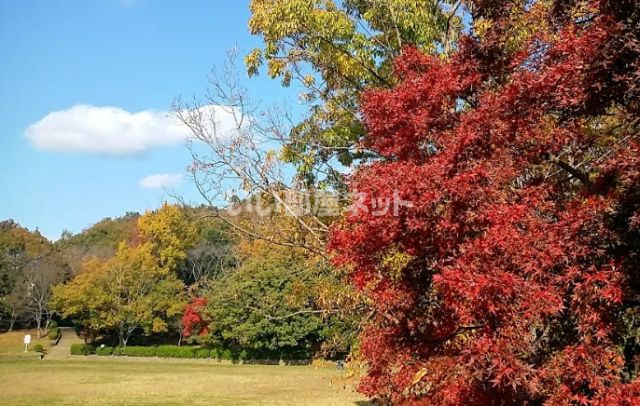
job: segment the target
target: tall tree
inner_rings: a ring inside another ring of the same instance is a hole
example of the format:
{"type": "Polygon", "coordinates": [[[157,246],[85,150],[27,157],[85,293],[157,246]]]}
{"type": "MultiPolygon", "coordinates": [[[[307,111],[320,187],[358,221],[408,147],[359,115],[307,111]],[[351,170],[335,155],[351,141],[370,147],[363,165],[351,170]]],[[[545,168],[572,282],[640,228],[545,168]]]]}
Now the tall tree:
{"type": "Polygon", "coordinates": [[[24,295],[23,299],[22,308],[30,320],[34,321],[38,333],[38,337],[42,336],[44,330],[48,325],[51,319],[52,313],[50,309],[49,303],[52,296],[52,287],[66,280],[69,274],[68,268],[60,256],[56,253],[49,253],[48,255],[34,260],[25,266],[17,283],[18,294],[24,295]]]}
{"type": "Polygon", "coordinates": [[[317,306],[315,284],[319,270],[313,268],[312,264],[306,262],[307,257],[302,250],[293,251],[285,248],[275,248],[271,244],[260,241],[245,240],[240,247],[240,267],[215,282],[207,298],[207,315],[211,321],[208,327],[211,338],[233,346],[269,350],[279,350],[297,348],[310,348],[321,341],[323,327],[321,315],[326,312],[317,306]]]}
{"type": "Polygon", "coordinates": [[[145,334],[166,332],[172,324],[177,324],[186,302],[184,285],[178,277],[178,269],[187,257],[187,250],[193,242],[195,230],[179,207],[165,204],[155,212],[147,212],[137,220],[137,234],[128,241],[121,242],[114,256],[105,260],[93,259],[84,264],[85,270],[70,282],[55,288],[52,304],[56,311],[64,317],[70,317],[85,328],[91,338],[98,333],[116,333],[120,345],[125,346],[136,330],[142,330],[145,334]]]}
{"type": "Polygon", "coordinates": [[[138,236],[138,240],[151,245],[153,254],[158,260],[158,265],[161,267],[176,270],[179,266],[183,264],[187,257],[187,250],[193,245],[196,234],[196,229],[193,223],[189,221],[184,211],[181,207],[164,203],[161,208],[153,212],[148,212],[139,218],[137,224],[138,236]]]}
{"type": "Polygon", "coordinates": [[[328,227],[325,220],[312,211],[299,208],[298,201],[303,200],[312,192],[290,177],[291,169],[277,153],[279,145],[275,135],[287,132],[288,125],[280,120],[274,111],[258,111],[258,107],[252,103],[246,90],[242,85],[236,63],[237,54],[232,50],[220,71],[214,71],[210,79],[211,86],[207,91],[205,101],[185,104],[179,100],[172,106],[178,118],[192,132],[189,145],[193,160],[190,168],[196,187],[209,206],[209,216],[214,216],[226,223],[233,231],[270,241],[276,245],[292,247],[302,247],[319,255],[324,255],[323,245],[328,227]],[[259,232],[254,223],[265,223],[260,219],[270,219],[275,215],[291,218],[305,236],[295,239],[279,239],[259,232]]]}
{"type": "Polygon", "coordinates": [[[472,32],[460,41],[459,50],[446,61],[408,47],[395,64],[396,87],[367,92],[363,100],[368,145],[381,159],[355,171],[349,186],[361,194],[357,205],[333,231],[331,245],[337,264],[350,269],[352,282],[371,299],[372,312],[359,347],[369,366],[359,389],[384,404],[403,405],[549,404],[630,405],[639,403],[637,320],[640,292],[638,285],[640,177],[639,147],[640,7],[637,1],[466,1],[472,20],[472,32]]]}
{"type": "MultiPolygon", "coordinates": [[[[317,0],[252,0],[250,7],[252,15],[249,24],[252,33],[263,38],[265,46],[253,50],[244,60],[249,73],[254,76],[264,64],[272,78],[281,78],[286,87],[295,79],[305,90],[305,98],[309,104],[309,116],[303,120],[289,116],[285,108],[259,112],[237,77],[234,57],[212,75],[204,100],[190,104],[176,103],[174,109],[182,122],[191,130],[194,142],[192,172],[197,187],[216,214],[225,219],[237,230],[256,236],[253,229],[242,227],[215,207],[227,201],[229,189],[234,189],[241,198],[269,196],[303,227],[313,241],[304,247],[322,255],[329,221],[307,211],[302,216],[284,195],[289,193],[296,199],[304,200],[327,188],[338,194],[344,192],[343,171],[355,159],[371,156],[360,141],[364,133],[358,110],[362,91],[372,85],[392,85],[391,62],[401,51],[403,44],[412,43],[428,52],[445,54],[451,50],[462,26],[460,1],[422,0],[352,0],[340,2],[317,0]],[[292,178],[291,163],[299,175],[292,178]]],[[[288,241],[272,240],[274,244],[297,245],[288,241]]]]}
{"type": "Polygon", "coordinates": [[[337,2],[330,0],[252,0],[250,7],[252,15],[249,24],[252,34],[262,36],[265,46],[253,50],[245,59],[249,74],[257,74],[261,65],[266,64],[268,76],[281,79],[286,87],[294,80],[305,89],[304,98],[309,103],[309,115],[288,132],[279,135],[286,146],[282,154],[286,160],[295,163],[303,180],[312,183],[342,184],[342,165],[349,166],[354,159],[366,157],[367,153],[359,142],[365,132],[358,114],[361,93],[369,86],[390,86],[394,80],[391,74],[393,59],[400,54],[403,46],[411,44],[429,53],[449,53],[462,27],[460,12],[461,1],[423,0],[349,0],[337,2]]]}
{"type": "Polygon", "coordinates": [[[99,332],[115,332],[120,346],[126,346],[131,336],[136,330],[141,329],[147,334],[167,331],[171,319],[178,317],[184,306],[184,286],[174,273],[168,268],[159,267],[152,245],[148,243],[133,247],[122,243],[114,257],[104,262],[95,261],[87,266],[87,270],[67,284],[55,287],[52,305],[64,317],[71,317],[76,322],[86,328],[90,339],[99,332]]]}
{"type": "Polygon", "coordinates": [[[114,255],[121,241],[130,241],[136,236],[136,227],[138,219],[141,216],[135,212],[127,212],[125,215],[117,218],[106,218],[77,234],[72,234],[68,232],[64,232],[59,240],[54,243],[56,247],[63,257],[71,269],[71,271],[75,276],[83,270],[82,264],[92,258],[106,259],[114,255]]]}
{"type": "Polygon", "coordinates": [[[25,323],[35,322],[39,334],[43,333],[42,329],[48,322],[50,315],[47,303],[49,299],[52,285],[62,282],[66,278],[67,268],[52,244],[37,231],[32,232],[9,220],[0,222],[0,297],[2,304],[0,311],[5,312],[11,330],[18,319],[25,323]]]}
{"type": "MultiPolygon", "coordinates": [[[[222,343],[229,346],[254,349],[291,351],[305,348],[330,352],[336,350],[345,351],[350,347],[357,325],[357,318],[347,312],[347,304],[354,308],[358,302],[351,289],[342,289],[339,276],[322,257],[313,254],[301,247],[295,248],[275,245],[269,241],[240,234],[233,248],[236,266],[216,275],[204,288],[193,292],[202,296],[192,298],[183,318],[185,334],[198,341],[222,343]]],[[[274,217],[264,227],[260,234],[296,233],[295,219],[274,217]]]]}

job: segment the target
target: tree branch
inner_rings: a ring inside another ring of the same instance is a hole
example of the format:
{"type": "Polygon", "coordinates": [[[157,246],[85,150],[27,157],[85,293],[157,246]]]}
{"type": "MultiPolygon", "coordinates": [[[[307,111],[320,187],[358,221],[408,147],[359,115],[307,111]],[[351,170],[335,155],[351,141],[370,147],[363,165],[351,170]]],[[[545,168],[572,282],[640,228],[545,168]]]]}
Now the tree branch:
{"type": "Polygon", "coordinates": [[[557,166],[563,170],[567,172],[575,178],[581,181],[587,188],[591,190],[594,186],[589,177],[587,173],[583,172],[567,163],[557,158],[552,158],[550,161],[557,166]]]}

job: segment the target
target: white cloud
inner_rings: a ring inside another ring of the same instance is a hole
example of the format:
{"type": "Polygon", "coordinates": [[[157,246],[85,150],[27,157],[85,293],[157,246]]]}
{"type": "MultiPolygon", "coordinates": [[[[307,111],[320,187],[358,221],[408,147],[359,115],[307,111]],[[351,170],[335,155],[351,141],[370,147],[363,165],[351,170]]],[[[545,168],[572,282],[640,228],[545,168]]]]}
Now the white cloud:
{"type": "Polygon", "coordinates": [[[152,189],[158,189],[167,188],[179,184],[183,179],[183,175],[179,173],[174,174],[155,174],[147,176],[139,180],[138,184],[143,188],[152,189]]]}
{"type": "MultiPolygon", "coordinates": [[[[132,113],[118,107],[100,107],[88,105],[76,105],[68,109],[52,112],[27,128],[24,135],[37,149],[52,151],[91,153],[116,156],[139,154],[156,147],[172,145],[186,140],[190,135],[189,131],[171,112],[148,110],[132,113]]],[[[235,131],[235,122],[230,109],[221,106],[209,105],[200,108],[203,121],[209,126],[215,121],[218,135],[222,137],[231,137],[235,131]]]]}
{"type": "Polygon", "coordinates": [[[56,151],[96,153],[110,155],[122,155],[142,153],[154,147],[173,144],[185,140],[188,135],[188,130],[165,112],[148,110],[132,113],[117,107],[98,107],[87,105],[76,105],[66,110],[51,112],[37,122],[29,126],[25,132],[25,136],[37,149],[56,151]]]}

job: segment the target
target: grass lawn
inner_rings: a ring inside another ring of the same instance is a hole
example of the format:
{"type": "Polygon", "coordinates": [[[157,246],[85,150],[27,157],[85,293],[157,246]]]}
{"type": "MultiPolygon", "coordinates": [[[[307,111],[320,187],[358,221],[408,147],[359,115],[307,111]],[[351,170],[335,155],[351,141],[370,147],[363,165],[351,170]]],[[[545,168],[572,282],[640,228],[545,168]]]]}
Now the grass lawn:
{"type": "Polygon", "coordinates": [[[362,398],[342,385],[339,372],[329,368],[317,368],[306,366],[269,366],[192,363],[130,362],[123,360],[92,360],[44,361],[24,359],[0,360],[0,405],[184,405],[366,405],[362,398]]]}
{"type": "Polygon", "coordinates": [[[0,333],[0,405],[184,405],[337,405],[368,405],[360,395],[356,394],[342,378],[342,373],[331,367],[239,365],[184,360],[167,362],[161,359],[148,360],[115,358],[77,357],[66,360],[51,360],[20,356],[21,347],[13,342],[21,339],[22,333],[12,333],[15,337],[0,333]]]}
{"type": "Polygon", "coordinates": [[[21,330],[0,334],[0,357],[9,356],[18,356],[27,355],[31,356],[36,355],[32,350],[33,344],[38,343],[42,344],[45,351],[50,345],[50,341],[46,336],[39,340],[37,338],[37,333],[35,329],[30,330],[21,330]],[[28,333],[32,335],[32,341],[29,347],[29,354],[24,354],[24,345],[23,343],[24,335],[28,333]]]}

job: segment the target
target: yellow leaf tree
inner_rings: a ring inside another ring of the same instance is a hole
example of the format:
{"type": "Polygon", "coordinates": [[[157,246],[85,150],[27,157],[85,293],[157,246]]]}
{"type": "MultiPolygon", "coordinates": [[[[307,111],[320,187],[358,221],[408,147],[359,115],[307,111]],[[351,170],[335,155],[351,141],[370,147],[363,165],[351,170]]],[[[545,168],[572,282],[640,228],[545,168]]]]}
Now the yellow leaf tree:
{"type": "Polygon", "coordinates": [[[336,161],[349,166],[353,160],[366,156],[357,144],[365,132],[358,115],[359,97],[366,88],[390,86],[392,82],[392,61],[401,53],[404,46],[413,45],[428,53],[439,53],[446,56],[453,48],[462,26],[462,1],[456,0],[252,0],[250,4],[251,15],[249,26],[252,33],[262,37],[264,45],[251,51],[244,60],[250,75],[257,74],[262,66],[266,65],[267,74],[273,78],[280,78],[286,87],[294,80],[306,90],[303,96],[310,106],[309,115],[297,125],[285,141],[284,157],[297,165],[300,175],[312,183],[319,181],[316,169],[322,168],[330,173],[325,180],[333,183],[341,181],[331,170],[337,168],[336,161]]]}
{"type": "Polygon", "coordinates": [[[158,211],[145,213],[138,221],[138,238],[134,245],[121,242],[114,256],[106,260],[92,260],[84,264],[85,271],[65,285],[55,287],[52,304],[58,313],[64,317],[69,317],[84,327],[91,340],[96,334],[115,333],[121,346],[125,346],[134,332],[139,329],[147,334],[167,331],[170,323],[178,319],[186,303],[184,283],[177,276],[176,269],[186,258],[186,252],[194,238],[195,230],[178,207],[165,204],[158,211]]]}

